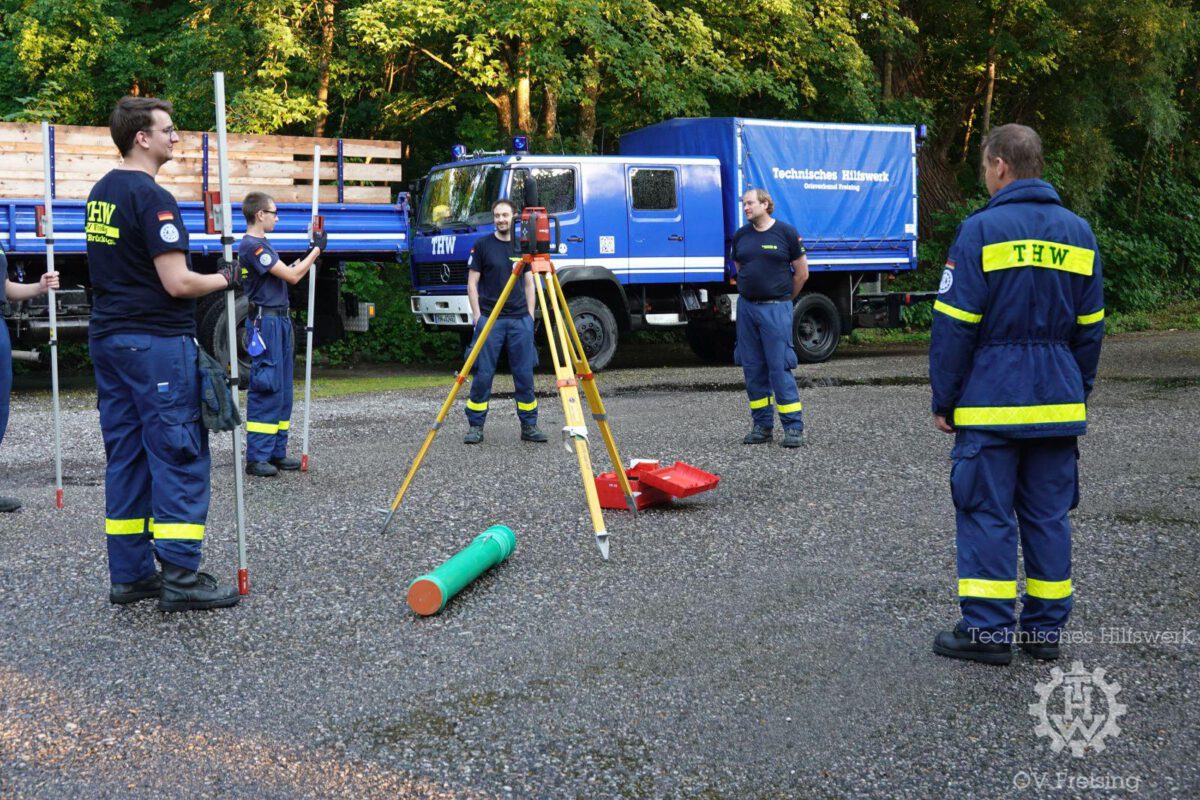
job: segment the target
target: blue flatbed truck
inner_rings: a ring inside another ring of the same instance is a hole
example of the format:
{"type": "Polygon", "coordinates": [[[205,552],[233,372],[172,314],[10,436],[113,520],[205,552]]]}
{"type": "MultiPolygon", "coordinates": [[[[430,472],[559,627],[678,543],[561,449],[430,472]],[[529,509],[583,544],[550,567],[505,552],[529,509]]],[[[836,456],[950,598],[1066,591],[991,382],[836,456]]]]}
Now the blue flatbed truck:
{"type": "Polygon", "coordinates": [[[429,329],[470,332],[471,320],[465,291],[467,254],[476,238],[492,232],[490,204],[504,196],[523,206],[526,181],[536,181],[538,202],[559,219],[562,239],[555,262],[592,367],[602,369],[613,357],[622,334],[640,328],[685,326],[688,343],[703,360],[724,363],[732,359],[737,300],[735,271],[728,256],[730,239],[744,222],[739,198],[747,188],[765,188],[775,200],[775,216],[796,226],[806,243],[811,276],[794,308],[796,355],[810,363],[828,359],[841,336],[856,328],[900,325],[900,307],[928,296],[881,292],[881,277],[917,267],[916,128],[912,126],[831,124],[727,118],[669,120],[622,136],[619,156],[481,154],[434,167],[417,187],[420,196],[412,232],[412,311],[429,329]]]}
{"type": "MultiPolygon", "coordinates": [[[[400,193],[393,202],[344,202],[359,197],[391,197],[391,189],[379,184],[368,189],[348,184],[345,174],[365,165],[344,163],[343,150],[358,152],[331,141],[329,170],[337,180],[321,188],[338,199],[319,206],[330,242],[318,269],[314,339],[316,347],[342,337],[346,331],[367,331],[374,305],[343,290],[345,261],[400,262],[409,242],[407,193],[400,193]]],[[[111,143],[104,129],[60,126],[56,157],[75,162],[52,174],[52,182],[77,196],[54,198],[55,267],[61,273],[61,288],[56,292],[58,340],[86,340],[91,304],[84,229],[86,189],[111,168],[111,143]]],[[[46,270],[46,245],[38,225],[39,209],[43,206],[40,141],[22,150],[18,126],[0,126],[0,165],[22,159],[37,162],[38,176],[16,186],[28,189],[27,196],[0,196],[0,246],[7,259],[11,279],[33,282],[46,270]]],[[[258,165],[251,146],[261,139],[280,143],[268,157],[268,178],[244,178],[263,181],[262,189],[280,197],[311,196],[311,187],[285,184],[270,174],[311,174],[311,162],[294,164],[280,159],[280,153],[290,149],[311,154],[311,140],[300,137],[245,137],[249,154],[243,158],[258,165]]],[[[49,339],[49,310],[45,296],[7,305],[4,314],[15,347],[33,348],[49,339]]],[[[188,231],[193,270],[214,272],[222,250],[218,233],[206,233],[204,202],[182,199],[179,204],[188,231]]],[[[270,238],[284,260],[300,257],[307,249],[311,202],[278,202],[279,221],[270,238]]],[[[223,362],[229,357],[223,292],[218,292],[198,300],[196,320],[199,343],[223,362]]],[[[183,141],[203,150],[203,156],[176,156],[196,162],[195,189],[207,192],[210,148],[215,173],[215,135],[210,145],[207,134],[182,132],[183,141]]],[[[248,312],[248,301],[239,290],[236,303],[242,376],[249,375],[242,324],[248,312]]],[[[289,289],[292,309],[307,309],[308,277],[289,289]]],[[[232,203],[233,231],[237,240],[246,232],[240,201],[242,192],[235,190],[236,200],[232,203]]],[[[13,355],[36,361],[38,350],[16,351],[13,355]]],[[[175,186],[186,177],[177,174],[161,181],[175,186]]]]}

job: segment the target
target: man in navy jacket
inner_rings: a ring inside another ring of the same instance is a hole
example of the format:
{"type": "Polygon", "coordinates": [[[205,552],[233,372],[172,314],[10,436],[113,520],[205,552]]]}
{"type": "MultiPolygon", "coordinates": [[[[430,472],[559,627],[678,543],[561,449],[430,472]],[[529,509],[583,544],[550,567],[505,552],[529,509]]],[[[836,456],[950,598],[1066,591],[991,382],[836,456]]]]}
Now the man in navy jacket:
{"type": "Polygon", "coordinates": [[[1086,433],[1086,402],[1095,380],[1104,330],[1103,284],[1097,242],[1087,222],[1064,208],[1053,187],[1041,179],[1043,163],[1040,138],[1030,127],[1008,124],[990,131],[982,144],[989,203],[962,223],[953,242],[934,307],[930,369],[935,427],[956,437],[952,452],[951,489],[956,512],[959,591],[962,619],[954,630],[938,634],[932,647],[938,655],[1007,665],[1015,642],[1036,659],[1057,658],[1060,634],[1072,606],[1070,511],[1079,502],[1077,436],[1086,433]],[[1024,555],[1025,583],[1018,633],[1016,619],[1018,535],[1024,555]]]}

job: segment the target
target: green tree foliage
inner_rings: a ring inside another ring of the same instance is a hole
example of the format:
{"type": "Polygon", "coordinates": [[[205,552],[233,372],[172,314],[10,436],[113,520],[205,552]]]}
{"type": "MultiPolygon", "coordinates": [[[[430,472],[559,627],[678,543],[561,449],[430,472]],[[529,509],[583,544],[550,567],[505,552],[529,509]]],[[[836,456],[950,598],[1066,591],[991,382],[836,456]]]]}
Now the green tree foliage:
{"type": "Polygon", "coordinates": [[[674,116],[719,115],[927,124],[932,135],[920,154],[922,263],[938,265],[961,214],[987,199],[979,183],[979,142],[989,126],[1018,121],[1038,128],[1047,148],[1048,175],[1071,206],[1090,219],[1102,239],[1109,293],[1118,307],[1145,308],[1197,290],[1200,224],[1194,217],[1200,186],[1200,55],[1197,4],[1175,0],[769,0],[743,4],[704,0],[438,0],[0,0],[0,117],[102,125],[113,102],[124,93],[164,95],[175,102],[181,128],[212,128],[211,71],[225,70],[234,131],[400,139],[408,144],[407,170],[414,177],[444,159],[451,142],[492,149],[517,131],[532,135],[536,149],[554,152],[613,152],[621,132],[674,116]]]}

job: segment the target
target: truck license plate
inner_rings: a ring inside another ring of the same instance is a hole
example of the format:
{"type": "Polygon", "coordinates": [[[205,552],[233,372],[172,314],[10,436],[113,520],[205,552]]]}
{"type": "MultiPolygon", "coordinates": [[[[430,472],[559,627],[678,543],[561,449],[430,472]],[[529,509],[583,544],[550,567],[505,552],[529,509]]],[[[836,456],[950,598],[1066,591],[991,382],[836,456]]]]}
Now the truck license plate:
{"type": "Polygon", "coordinates": [[[433,317],[434,324],[440,324],[449,325],[457,323],[458,319],[456,314],[434,314],[433,317]]]}

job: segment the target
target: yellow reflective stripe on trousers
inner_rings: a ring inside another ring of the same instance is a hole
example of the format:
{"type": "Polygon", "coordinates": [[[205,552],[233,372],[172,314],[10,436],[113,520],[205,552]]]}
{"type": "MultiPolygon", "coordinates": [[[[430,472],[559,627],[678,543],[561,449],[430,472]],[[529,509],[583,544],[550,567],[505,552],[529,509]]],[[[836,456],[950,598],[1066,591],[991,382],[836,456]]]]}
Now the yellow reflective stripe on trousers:
{"type": "Polygon", "coordinates": [[[934,306],[934,310],[942,313],[959,320],[970,323],[979,323],[982,318],[982,314],[978,314],[965,311],[952,306],[941,301],[935,301],[934,306]]]}
{"type": "Polygon", "coordinates": [[[1077,316],[1077,324],[1082,325],[1091,325],[1104,319],[1105,315],[1104,309],[1099,310],[1099,311],[1089,314],[1077,316]]]}
{"type": "Polygon", "coordinates": [[[749,404],[752,410],[766,407],[766,406],[770,405],[772,398],[770,396],[750,401],[749,404]]]}
{"type": "Polygon", "coordinates": [[[535,400],[527,403],[525,402],[517,401],[517,406],[520,411],[531,411],[536,409],[538,405],[536,399],[535,400]]]}
{"type": "Polygon", "coordinates": [[[248,433],[256,433],[273,435],[277,433],[279,429],[279,425],[274,423],[270,423],[247,421],[246,425],[248,433]]]}
{"type": "Polygon", "coordinates": [[[290,427],[290,420],[284,420],[279,422],[278,426],[278,430],[282,432],[288,430],[290,427]]]}
{"type": "Polygon", "coordinates": [[[1032,267],[1052,269],[1088,276],[1093,274],[1095,255],[1093,250],[1059,243],[1037,240],[1014,240],[984,246],[982,250],[982,268],[984,273],[1013,268],[1032,267]]]}
{"type": "Polygon", "coordinates": [[[182,539],[199,540],[203,539],[205,526],[201,524],[183,523],[156,523],[153,527],[153,534],[155,539],[182,539]]]}
{"type": "Polygon", "coordinates": [[[953,421],[955,425],[966,426],[1030,425],[1034,424],[1051,423],[1084,422],[1086,418],[1086,405],[1082,403],[1046,405],[997,407],[959,407],[954,410],[953,421]]]}
{"type": "Polygon", "coordinates": [[[959,595],[963,597],[974,597],[992,599],[1015,599],[1017,594],[1016,581],[1008,581],[981,579],[959,579],[959,595]]]}
{"type": "Polygon", "coordinates": [[[1047,581],[1030,578],[1026,578],[1026,591],[1029,596],[1038,598],[1051,600],[1069,597],[1073,593],[1071,579],[1060,581],[1047,581]]]}
{"type": "Polygon", "coordinates": [[[467,409],[473,411],[486,411],[488,407],[488,402],[478,403],[468,400],[466,404],[467,409]]]}
{"type": "Polygon", "coordinates": [[[800,412],[802,409],[802,403],[798,401],[795,403],[779,405],[777,407],[777,412],[781,414],[800,412]]]}
{"type": "Polygon", "coordinates": [[[131,519],[117,519],[105,518],[105,532],[109,535],[121,535],[140,534],[146,532],[147,528],[147,522],[145,518],[131,519]]]}

